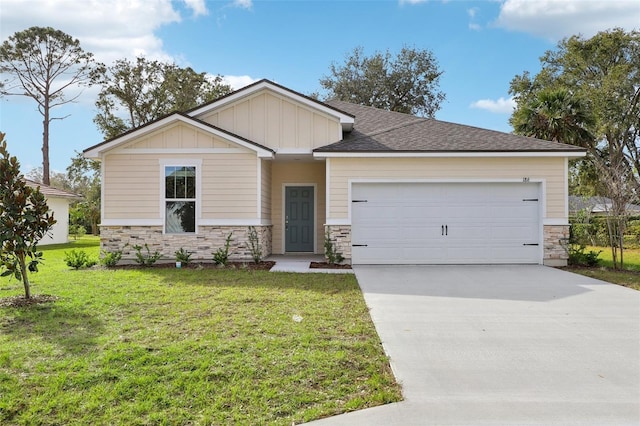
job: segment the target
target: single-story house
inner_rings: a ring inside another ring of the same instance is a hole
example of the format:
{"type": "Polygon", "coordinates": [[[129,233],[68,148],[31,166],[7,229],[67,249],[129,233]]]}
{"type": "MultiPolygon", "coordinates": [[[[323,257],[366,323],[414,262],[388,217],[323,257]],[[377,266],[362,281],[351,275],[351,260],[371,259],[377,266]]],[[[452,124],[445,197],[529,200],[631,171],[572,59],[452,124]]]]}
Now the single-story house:
{"type": "Polygon", "coordinates": [[[69,226],[69,207],[70,203],[81,198],[79,195],[66,191],[62,190],[25,178],[24,180],[27,185],[33,188],[39,187],[41,193],[45,196],[47,204],[56,221],[51,230],[39,243],[39,245],[61,244],[68,242],[69,226]]]}
{"type": "MultiPolygon", "coordinates": [[[[572,216],[576,215],[579,211],[587,211],[589,214],[597,216],[606,216],[612,211],[613,203],[610,198],[598,196],[587,197],[573,196],[569,195],[569,215],[572,216]]],[[[627,215],[640,215],[640,205],[628,203],[625,208],[627,215]]]]}
{"type": "Polygon", "coordinates": [[[176,112],[84,150],[84,156],[102,161],[102,204],[101,245],[104,250],[119,250],[130,243],[124,254],[131,256],[130,245],[145,244],[171,258],[179,247],[194,252],[194,258],[211,260],[211,253],[224,245],[225,236],[232,233],[231,257],[249,258],[249,226],[257,231],[263,254],[324,253],[324,241],[327,236],[348,261],[355,264],[502,263],[566,264],[566,253],[561,243],[568,235],[568,160],[586,155],[584,150],[574,146],[409,115],[338,101],[321,102],[267,80],[262,80],[187,112],[176,112]]]}

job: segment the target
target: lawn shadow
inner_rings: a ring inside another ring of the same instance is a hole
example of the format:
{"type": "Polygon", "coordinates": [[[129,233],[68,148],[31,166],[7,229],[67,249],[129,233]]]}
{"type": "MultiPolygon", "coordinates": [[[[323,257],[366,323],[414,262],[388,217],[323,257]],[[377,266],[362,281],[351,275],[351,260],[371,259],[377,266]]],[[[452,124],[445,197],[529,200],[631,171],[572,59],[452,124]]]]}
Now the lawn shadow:
{"type": "Polygon", "coordinates": [[[104,326],[103,322],[87,312],[63,306],[58,302],[43,304],[37,304],[15,308],[3,308],[5,315],[0,318],[0,332],[13,336],[17,339],[37,337],[70,353],[82,353],[93,349],[97,345],[96,338],[104,333],[104,326]]]}

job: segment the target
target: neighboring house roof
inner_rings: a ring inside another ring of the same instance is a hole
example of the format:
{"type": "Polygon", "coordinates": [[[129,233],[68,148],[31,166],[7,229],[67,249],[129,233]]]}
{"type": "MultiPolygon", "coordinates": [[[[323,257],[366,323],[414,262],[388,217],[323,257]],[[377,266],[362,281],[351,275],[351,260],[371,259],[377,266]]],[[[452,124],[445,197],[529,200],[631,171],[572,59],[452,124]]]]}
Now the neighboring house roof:
{"type": "MultiPolygon", "coordinates": [[[[612,200],[606,197],[595,196],[591,197],[569,196],[568,199],[570,214],[574,214],[580,211],[586,210],[593,214],[604,213],[608,213],[612,208],[612,200]]],[[[640,214],[640,205],[629,203],[626,207],[627,213],[640,214]]]]}
{"type": "Polygon", "coordinates": [[[40,187],[40,192],[47,198],[51,198],[55,197],[62,198],[77,199],[82,198],[81,196],[70,192],[59,189],[25,178],[23,179],[27,185],[34,188],[40,187]]]}
{"type": "Polygon", "coordinates": [[[580,147],[469,126],[425,118],[335,100],[325,103],[352,114],[356,117],[353,131],[346,135],[343,140],[314,150],[318,153],[339,152],[497,152],[567,152],[580,154],[586,151],[580,147]]]}

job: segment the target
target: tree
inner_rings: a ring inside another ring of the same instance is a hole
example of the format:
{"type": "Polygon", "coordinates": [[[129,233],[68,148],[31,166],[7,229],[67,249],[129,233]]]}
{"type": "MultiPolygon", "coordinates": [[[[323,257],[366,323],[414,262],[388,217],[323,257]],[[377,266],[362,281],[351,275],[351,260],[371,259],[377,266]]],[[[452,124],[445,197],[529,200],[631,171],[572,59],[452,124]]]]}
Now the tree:
{"type": "Polygon", "coordinates": [[[28,272],[38,272],[38,265],[42,260],[42,252],[37,252],[37,244],[50,230],[55,223],[53,216],[49,211],[45,198],[38,188],[34,189],[28,186],[22,178],[17,158],[10,156],[7,150],[7,144],[4,140],[4,133],[0,133],[0,261],[4,270],[0,276],[13,275],[24,283],[25,298],[29,299],[31,296],[28,272]]]}
{"type": "MultiPolygon", "coordinates": [[[[527,113],[527,109],[536,109],[536,104],[544,96],[564,90],[566,102],[582,102],[584,111],[588,111],[594,122],[586,123],[593,137],[589,139],[576,137],[570,132],[562,136],[562,142],[581,145],[587,149],[590,166],[597,171],[598,185],[612,201],[613,207],[608,217],[611,231],[610,236],[614,265],[618,266],[616,249],[620,249],[620,267],[623,263],[623,250],[622,243],[625,226],[625,206],[640,192],[640,150],[640,31],[625,32],[621,28],[599,33],[590,39],[574,36],[562,40],[554,51],[548,51],[541,59],[541,71],[533,78],[527,71],[511,80],[510,92],[518,104],[510,122],[516,126],[527,113]]],[[[559,123],[566,128],[571,127],[569,122],[559,123]]],[[[575,116],[571,119],[579,123],[580,119],[575,116]]],[[[536,123],[530,123],[531,127],[536,127],[536,123]]]]}
{"type": "Polygon", "coordinates": [[[101,185],[100,162],[95,160],[85,158],[81,153],[76,153],[71,163],[67,168],[67,179],[70,184],[72,191],[83,196],[82,201],[75,202],[70,208],[71,223],[75,225],[82,225],[89,224],[93,235],[98,235],[98,223],[100,222],[101,208],[101,185]]]}
{"type": "Polygon", "coordinates": [[[213,76],[203,73],[198,73],[190,68],[181,68],[174,64],[152,61],[140,56],[134,63],[126,59],[116,61],[113,66],[109,67],[103,81],[103,86],[96,103],[98,113],[93,120],[107,139],[115,137],[129,129],[137,127],[175,111],[183,111],[212,100],[231,92],[231,87],[223,83],[221,75],[213,76]],[[124,111],[124,116],[119,115],[119,111],[124,111]]]}
{"type": "Polygon", "coordinates": [[[433,118],[445,96],[439,89],[439,79],[443,72],[438,67],[436,59],[429,50],[404,47],[394,58],[388,50],[384,53],[378,52],[369,57],[365,56],[363,47],[356,47],[353,51],[345,56],[345,64],[339,65],[332,63],[330,67],[330,75],[320,79],[320,84],[327,92],[325,99],[335,99],[388,110],[433,118]]]}
{"type": "Polygon", "coordinates": [[[60,120],[67,117],[52,117],[51,109],[77,100],[81,91],[69,98],[64,95],[70,87],[89,86],[94,83],[103,70],[102,65],[94,61],[92,54],[83,50],[78,40],[63,32],[49,27],[32,27],[23,31],[16,32],[0,45],[0,72],[8,75],[12,78],[3,82],[2,95],[26,96],[34,99],[43,118],[43,138],[42,143],[43,165],[43,183],[50,184],[49,151],[49,125],[54,120],[60,120]]]}

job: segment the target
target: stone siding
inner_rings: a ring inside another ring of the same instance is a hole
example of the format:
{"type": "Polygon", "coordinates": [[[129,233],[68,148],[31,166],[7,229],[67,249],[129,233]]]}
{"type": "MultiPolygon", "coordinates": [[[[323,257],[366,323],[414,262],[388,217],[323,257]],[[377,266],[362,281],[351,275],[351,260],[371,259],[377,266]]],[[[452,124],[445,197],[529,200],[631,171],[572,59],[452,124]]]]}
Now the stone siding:
{"type": "MultiPolygon", "coordinates": [[[[163,254],[161,261],[175,260],[175,252],[181,248],[193,253],[191,259],[195,261],[212,261],[214,252],[220,248],[224,248],[227,236],[232,232],[228,258],[232,261],[247,261],[252,260],[249,238],[249,226],[199,226],[197,234],[163,234],[161,226],[101,226],[101,249],[107,251],[123,250],[123,260],[130,260],[135,259],[135,251],[132,246],[148,244],[151,253],[158,251],[163,254]]],[[[263,259],[271,254],[272,240],[271,226],[256,226],[263,259]]]]}
{"type": "MultiPolygon", "coordinates": [[[[345,259],[344,263],[351,263],[351,225],[325,225],[325,233],[328,233],[330,239],[334,244],[335,250],[340,253],[345,259]]],[[[324,240],[323,245],[324,247],[324,240]]]]}
{"type": "Polygon", "coordinates": [[[544,237],[543,264],[549,266],[566,266],[568,258],[567,245],[569,234],[569,225],[546,225],[544,228],[544,237]]]}

